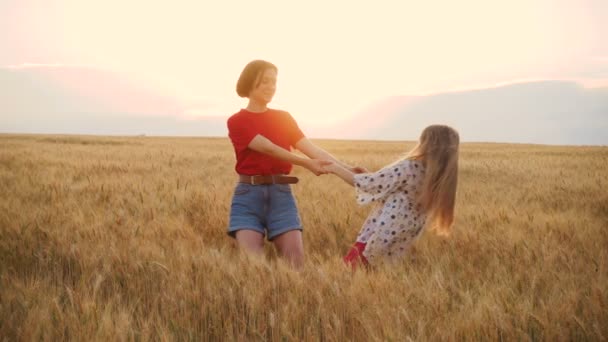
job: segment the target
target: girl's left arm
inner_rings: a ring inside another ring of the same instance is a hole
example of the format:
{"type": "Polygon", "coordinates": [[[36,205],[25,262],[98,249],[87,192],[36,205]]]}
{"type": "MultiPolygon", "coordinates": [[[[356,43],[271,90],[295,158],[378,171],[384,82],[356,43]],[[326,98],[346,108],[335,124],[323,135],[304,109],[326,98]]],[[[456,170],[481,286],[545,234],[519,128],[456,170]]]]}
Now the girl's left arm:
{"type": "MultiPolygon", "coordinates": [[[[312,143],[312,142],[305,137],[297,142],[294,147],[312,159],[317,159],[328,160],[332,161],[343,168],[352,173],[362,173],[367,172],[367,169],[360,167],[353,167],[339,160],[332,155],[328,152],[312,143]]],[[[348,183],[352,185],[352,182],[348,183]]]]}
{"type": "Polygon", "coordinates": [[[324,167],[329,171],[342,179],[348,184],[352,186],[354,186],[354,177],[355,173],[352,171],[336,163],[332,164],[324,167]]]}

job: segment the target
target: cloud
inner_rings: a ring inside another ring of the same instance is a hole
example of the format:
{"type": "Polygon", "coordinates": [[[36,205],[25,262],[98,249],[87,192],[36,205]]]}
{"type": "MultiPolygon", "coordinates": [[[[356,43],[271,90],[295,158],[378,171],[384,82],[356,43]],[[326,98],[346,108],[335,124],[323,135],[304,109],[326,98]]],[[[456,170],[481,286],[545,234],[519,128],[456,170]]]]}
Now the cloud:
{"type": "Polygon", "coordinates": [[[161,94],[147,85],[133,81],[118,73],[89,67],[60,64],[39,64],[28,63],[0,67],[0,132],[29,133],[99,134],[106,135],[120,134],[129,135],[138,134],[161,135],[225,135],[225,118],[192,117],[189,121],[179,114],[183,113],[194,116],[203,112],[195,109],[184,110],[184,106],[172,97],[161,94]]]}
{"type": "Polygon", "coordinates": [[[20,63],[22,64],[17,64],[2,66],[0,66],[0,69],[18,70],[25,69],[97,69],[101,69],[92,66],[84,65],[80,65],[57,63],[20,63]]]}
{"type": "Polygon", "coordinates": [[[500,83],[500,86],[513,83],[541,81],[548,80],[558,80],[575,82],[587,88],[608,87],[608,56],[600,55],[594,56],[586,56],[572,59],[568,63],[564,63],[543,72],[538,72],[536,77],[528,77],[515,79],[511,81],[500,83]]]}
{"type": "Polygon", "coordinates": [[[238,103],[228,102],[216,103],[212,103],[206,106],[202,107],[198,106],[194,107],[190,107],[185,110],[181,112],[180,117],[187,119],[197,119],[211,117],[226,117],[232,114],[237,112],[242,106],[238,103]]]}
{"type": "Polygon", "coordinates": [[[608,78],[608,57],[600,56],[595,56],[597,57],[590,58],[590,62],[582,64],[581,70],[581,76],[591,78],[608,78]]]}
{"type": "Polygon", "coordinates": [[[98,68],[60,64],[45,64],[25,63],[0,68],[0,95],[3,106],[2,110],[18,119],[18,114],[45,113],[55,113],[59,114],[72,113],[76,115],[86,113],[126,114],[139,115],[175,115],[182,111],[182,105],[176,100],[162,94],[147,85],[133,80],[122,74],[98,68]]]}
{"type": "Polygon", "coordinates": [[[608,56],[594,56],[590,58],[590,60],[595,62],[600,63],[608,64],[608,56]]]}

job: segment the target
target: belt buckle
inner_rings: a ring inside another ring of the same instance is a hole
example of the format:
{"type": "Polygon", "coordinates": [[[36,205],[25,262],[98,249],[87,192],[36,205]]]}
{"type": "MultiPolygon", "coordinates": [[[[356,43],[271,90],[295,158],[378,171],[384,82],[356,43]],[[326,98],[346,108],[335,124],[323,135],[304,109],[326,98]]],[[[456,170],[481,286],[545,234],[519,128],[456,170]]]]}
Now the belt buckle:
{"type": "Polygon", "coordinates": [[[255,180],[255,179],[257,176],[258,175],[255,175],[251,176],[251,185],[256,185],[255,180]]]}

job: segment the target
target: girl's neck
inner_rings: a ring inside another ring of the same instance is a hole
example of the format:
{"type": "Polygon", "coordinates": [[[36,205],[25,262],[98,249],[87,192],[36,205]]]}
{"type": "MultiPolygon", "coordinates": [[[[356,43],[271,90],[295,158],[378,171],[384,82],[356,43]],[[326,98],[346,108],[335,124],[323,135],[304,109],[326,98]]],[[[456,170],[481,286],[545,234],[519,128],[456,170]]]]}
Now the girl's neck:
{"type": "Polygon", "coordinates": [[[255,113],[262,113],[267,111],[269,109],[268,108],[266,103],[262,103],[255,101],[250,100],[246,108],[247,111],[255,113]]]}

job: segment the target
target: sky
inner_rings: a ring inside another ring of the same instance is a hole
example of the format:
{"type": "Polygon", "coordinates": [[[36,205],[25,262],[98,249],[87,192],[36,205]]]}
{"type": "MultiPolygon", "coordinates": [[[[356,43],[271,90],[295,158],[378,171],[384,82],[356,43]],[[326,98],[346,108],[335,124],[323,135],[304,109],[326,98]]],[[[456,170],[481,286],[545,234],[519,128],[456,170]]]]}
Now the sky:
{"type": "Polygon", "coordinates": [[[271,106],[288,110],[299,119],[312,123],[337,122],[353,116],[371,103],[390,96],[434,94],[447,91],[489,87],[526,80],[574,80],[588,87],[608,86],[608,0],[546,0],[378,1],[272,0],[250,1],[28,0],[0,0],[0,68],[18,68],[83,66],[118,72],[178,100],[186,109],[178,115],[195,117],[230,115],[247,104],[235,94],[235,82],[245,64],[254,59],[267,59],[279,67],[278,90],[271,106]]]}

